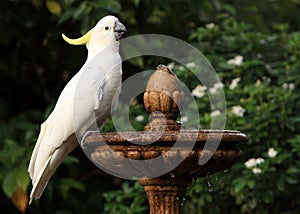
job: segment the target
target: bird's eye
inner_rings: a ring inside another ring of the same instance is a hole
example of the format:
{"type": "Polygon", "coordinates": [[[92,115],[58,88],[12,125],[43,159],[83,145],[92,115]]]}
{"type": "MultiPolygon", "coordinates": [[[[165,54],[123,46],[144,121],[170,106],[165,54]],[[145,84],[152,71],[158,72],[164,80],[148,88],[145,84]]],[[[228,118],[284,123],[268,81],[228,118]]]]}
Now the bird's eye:
{"type": "Polygon", "coordinates": [[[111,27],[107,26],[106,25],[105,30],[109,30],[110,28],[111,27]]]}

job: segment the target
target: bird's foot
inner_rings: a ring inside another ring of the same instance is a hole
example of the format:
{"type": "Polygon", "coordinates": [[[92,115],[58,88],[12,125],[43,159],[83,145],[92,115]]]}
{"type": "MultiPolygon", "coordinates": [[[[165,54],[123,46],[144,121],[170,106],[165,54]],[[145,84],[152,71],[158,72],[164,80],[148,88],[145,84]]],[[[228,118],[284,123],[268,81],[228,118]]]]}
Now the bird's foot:
{"type": "Polygon", "coordinates": [[[81,140],[80,144],[82,148],[85,148],[86,145],[84,145],[88,143],[85,143],[86,138],[89,136],[94,135],[92,134],[97,134],[100,132],[98,131],[87,131],[83,136],[81,140]]]}

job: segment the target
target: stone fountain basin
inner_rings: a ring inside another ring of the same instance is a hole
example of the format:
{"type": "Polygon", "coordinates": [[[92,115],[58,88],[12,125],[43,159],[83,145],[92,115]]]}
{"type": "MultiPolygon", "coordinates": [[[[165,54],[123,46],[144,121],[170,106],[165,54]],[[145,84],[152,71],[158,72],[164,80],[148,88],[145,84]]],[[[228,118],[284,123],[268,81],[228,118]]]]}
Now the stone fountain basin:
{"type": "Polygon", "coordinates": [[[182,130],[180,131],[167,131],[163,132],[155,131],[116,132],[92,134],[86,138],[82,148],[95,164],[109,173],[122,177],[127,174],[140,178],[154,178],[164,175],[159,172],[164,172],[172,177],[176,176],[189,178],[194,177],[202,177],[231,167],[237,161],[241,154],[241,150],[238,148],[238,144],[248,142],[247,136],[239,131],[225,130],[182,130]],[[211,156],[208,161],[203,164],[199,164],[199,157],[211,156]],[[120,172],[118,174],[111,172],[120,172]]]}

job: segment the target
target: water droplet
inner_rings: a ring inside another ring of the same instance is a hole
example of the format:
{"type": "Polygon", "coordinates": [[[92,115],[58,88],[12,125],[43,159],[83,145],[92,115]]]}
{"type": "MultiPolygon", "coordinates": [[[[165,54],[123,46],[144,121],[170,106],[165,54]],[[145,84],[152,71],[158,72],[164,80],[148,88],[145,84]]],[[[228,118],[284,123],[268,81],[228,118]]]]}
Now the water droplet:
{"type": "Polygon", "coordinates": [[[207,184],[209,192],[213,192],[212,183],[211,183],[209,175],[207,175],[207,184]]]}
{"type": "Polygon", "coordinates": [[[228,173],[229,169],[226,169],[222,172],[227,173],[228,173]]]}
{"type": "Polygon", "coordinates": [[[175,174],[172,172],[171,171],[170,176],[171,178],[175,178],[175,174]]]}
{"type": "Polygon", "coordinates": [[[188,195],[186,193],[186,195],[182,197],[181,201],[180,206],[183,206],[186,200],[186,197],[184,197],[188,195]]]}
{"type": "Polygon", "coordinates": [[[178,201],[180,198],[179,197],[175,197],[175,201],[178,201]]]}
{"type": "Polygon", "coordinates": [[[218,181],[219,180],[218,175],[215,175],[215,180],[218,181]]]}

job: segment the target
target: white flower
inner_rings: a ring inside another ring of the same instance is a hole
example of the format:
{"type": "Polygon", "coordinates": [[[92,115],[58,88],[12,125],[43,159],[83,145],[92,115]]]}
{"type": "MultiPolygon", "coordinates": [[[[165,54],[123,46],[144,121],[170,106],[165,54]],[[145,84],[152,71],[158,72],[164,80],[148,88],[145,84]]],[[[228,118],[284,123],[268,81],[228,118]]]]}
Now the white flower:
{"type": "Polygon", "coordinates": [[[216,111],[211,112],[211,117],[215,117],[221,114],[222,113],[218,110],[214,110],[216,111]]]}
{"type": "Polygon", "coordinates": [[[256,158],[253,158],[249,159],[246,163],[245,161],[245,166],[248,168],[252,168],[252,170],[254,174],[258,174],[262,172],[262,170],[260,168],[256,167],[258,165],[264,162],[264,159],[263,158],[259,158],[255,159],[256,158]]]}
{"type": "Polygon", "coordinates": [[[283,83],[282,88],[288,90],[294,90],[295,88],[295,87],[294,83],[283,83]]]}
{"type": "Polygon", "coordinates": [[[242,108],[244,107],[238,106],[233,106],[231,109],[232,113],[237,116],[239,117],[243,117],[246,110],[247,109],[242,108]]]}
{"type": "Polygon", "coordinates": [[[268,151],[268,155],[270,158],[274,158],[277,154],[278,152],[273,148],[269,148],[268,151]]]}
{"type": "Polygon", "coordinates": [[[195,62],[190,62],[186,64],[186,67],[189,68],[193,68],[197,65],[196,64],[195,62]]]}
{"type": "Polygon", "coordinates": [[[234,65],[238,66],[242,64],[243,60],[243,56],[239,55],[238,55],[233,58],[228,60],[227,63],[230,65],[234,65]]]}
{"type": "Polygon", "coordinates": [[[188,117],[186,116],[182,116],[181,118],[181,122],[184,123],[186,123],[188,121],[188,117]]]}
{"type": "Polygon", "coordinates": [[[260,44],[266,44],[267,43],[265,39],[261,39],[260,41],[259,39],[260,44]]]}
{"type": "Polygon", "coordinates": [[[233,79],[229,87],[229,89],[234,90],[232,89],[236,88],[241,79],[242,78],[238,77],[234,79],[233,79]]]}
{"type": "Polygon", "coordinates": [[[257,165],[258,165],[264,162],[264,159],[262,158],[259,158],[255,159],[256,166],[257,165]]]}
{"type": "Polygon", "coordinates": [[[262,171],[260,168],[254,167],[252,170],[253,173],[256,174],[260,174],[262,171]]]}
{"type": "Polygon", "coordinates": [[[218,89],[214,87],[210,88],[209,87],[209,92],[212,94],[216,94],[218,89]]]}
{"type": "Polygon", "coordinates": [[[245,164],[247,168],[251,168],[255,166],[256,166],[256,159],[252,158],[250,159],[246,162],[245,163],[245,164]]]}
{"type": "Polygon", "coordinates": [[[181,66],[178,66],[179,71],[184,71],[186,69],[184,67],[180,65],[181,66]]]}
{"type": "Polygon", "coordinates": [[[294,90],[295,86],[293,83],[290,83],[289,85],[289,89],[292,90],[294,90]]]}
{"type": "Polygon", "coordinates": [[[216,83],[215,83],[212,88],[209,88],[209,92],[212,94],[216,94],[218,90],[219,89],[223,88],[224,85],[220,82],[216,83]]]}
{"type": "Polygon", "coordinates": [[[288,87],[289,87],[287,83],[283,83],[282,88],[284,89],[288,89],[288,87]]]}
{"type": "Polygon", "coordinates": [[[215,83],[213,87],[219,89],[219,88],[223,88],[224,85],[220,82],[216,83],[215,83]]]}
{"type": "Polygon", "coordinates": [[[261,80],[258,79],[255,84],[255,85],[257,88],[261,86],[261,80]]]}
{"type": "Polygon", "coordinates": [[[175,64],[176,63],[172,62],[168,64],[167,67],[172,70],[173,69],[174,69],[175,64]]]}
{"type": "Polygon", "coordinates": [[[272,36],[268,36],[266,39],[271,42],[276,40],[277,36],[275,35],[270,35],[272,36]]]}
{"type": "Polygon", "coordinates": [[[263,76],[263,81],[266,81],[264,82],[270,83],[271,82],[271,78],[269,77],[263,76]]]}
{"type": "Polygon", "coordinates": [[[214,28],[215,24],[213,23],[209,23],[204,26],[208,29],[210,29],[214,28]]]}
{"type": "Polygon", "coordinates": [[[269,70],[273,68],[272,67],[270,64],[266,64],[265,67],[265,68],[269,70]]]}
{"type": "Polygon", "coordinates": [[[130,106],[134,106],[138,104],[138,100],[135,98],[131,100],[130,105],[130,106]]]}
{"type": "Polygon", "coordinates": [[[144,121],[144,116],[143,115],[139,115],[135,117],[135,120],[139,122],[144,121]]]}
{"type": "Polygon", "coordinates": [[[204,96],[205,94],[205,92],[207,88],[205,86],[199,85],[194,89],[192,91],[192,95],[198,98],[200,98],[204,96]]]}

